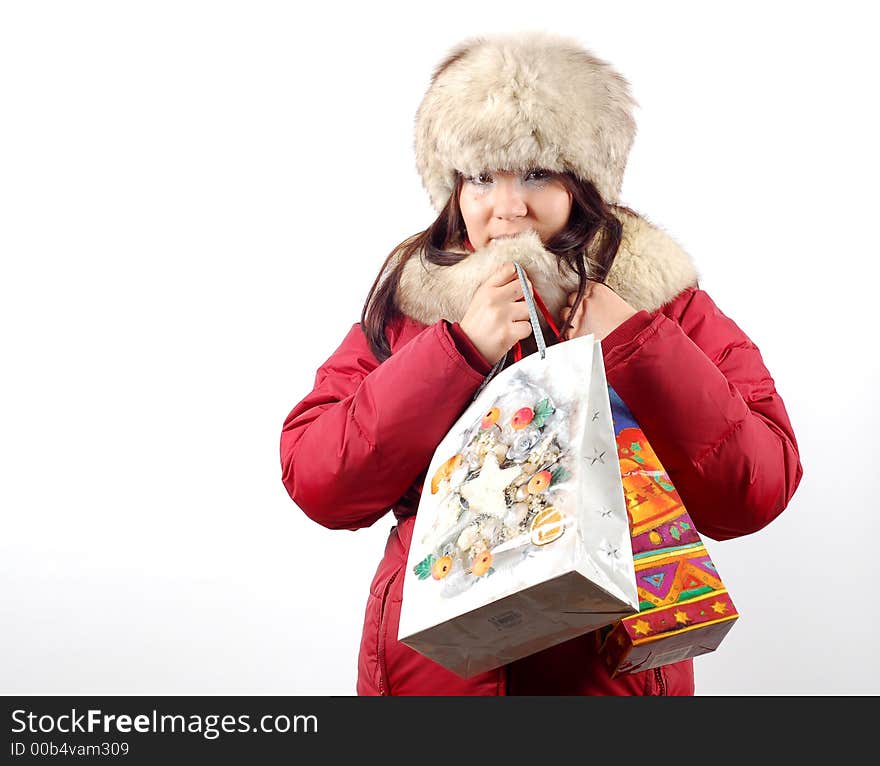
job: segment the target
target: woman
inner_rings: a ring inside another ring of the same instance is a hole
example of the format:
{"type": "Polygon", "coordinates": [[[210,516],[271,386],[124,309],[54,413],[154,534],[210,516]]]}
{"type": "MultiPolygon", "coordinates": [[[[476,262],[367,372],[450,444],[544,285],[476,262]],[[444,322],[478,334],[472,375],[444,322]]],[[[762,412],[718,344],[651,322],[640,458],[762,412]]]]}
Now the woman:
{"type": "Polygon", "coordinates": [[[391,509],[397,520],[369,590],[359,659],[358,694],[477,695],[693,694],[693,668],[690,660],[611,679],[597,656],[597,634],[587,634],[466,681],[397,641],[403,577],[418,501],[434,449],[468,404],[493,366],[508,364],[507,351],[520,340],[528,353],[535,344],[513,262],[521,263],[531,284],[560,322],[562,340],[592,332],[601,341],[608,381],[630,409],[672,479],[700,533],[720,541],[762,529],[786,507],[802,476],[797,444],[782,401],[754,343],[701,290],[692,260],[669,236],[617,200],[635,128],[629,86],[621,76],[570,39],[538,32],[465,40],[436,68],[416,118],[416,158],[425,188],[439,214],[433,225],[392,251],[370,291],[360,319],[317,373],[314,388],[288,415],[281,436],[282,479],[293,501],[311,518],[329,528],[356,529],[371,525],[391,509]]]}

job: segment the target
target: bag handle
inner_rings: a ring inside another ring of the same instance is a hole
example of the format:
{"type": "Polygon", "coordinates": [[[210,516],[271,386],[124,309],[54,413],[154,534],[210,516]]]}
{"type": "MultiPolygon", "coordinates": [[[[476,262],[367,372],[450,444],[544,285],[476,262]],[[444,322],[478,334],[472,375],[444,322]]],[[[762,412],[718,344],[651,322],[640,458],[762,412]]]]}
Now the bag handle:
{"type": "MultiPolygon", "coordinates": [[[[529,310],[530,320],[538,349],[542,359],[546,356],[546,344],[539,323],[536,310],[536,305],[541,312],[558,341],[562,339],[558,329],[548,309],[535,288],[530,295],[524,272],[519,263],[514,263],[523,288],[523,294],[529,310]]],[[[518,340],[514,346],[514,362],[520,361],[522,357],[522,342],[518,340]]]]}
{"type": "MultiPolygon", "coordinates": [[[[537,347],[542,359],[546,356],[546,345],[539,322],[535,303],[532,295],[529,289],[524,270],[519,263],[515,262],[514,263],[522,288],[524,297],[528,310],[530,322],[537,345],[537,347]]],[[[517,341],[514,347],[514,357],[516,361],[520,361],[522,354],[521,345],[521,341],[517,341]]]]}
{"type": "MultiPolygon", "coordinates": [[[[529,311],[529,319],[541,359],[546,357],[546,343],[538,320],[537,311],[539,309],[558,340],[562,340],[560,333],[548,309],[536,290],[530,292],[523,268],[518,262],[513,262],[523,290],[523,295],[529,311]]],[[[509,351],[497,361],[473,396],[471,401],[477,398],[483,389],[504,365],[507,359],[509,351]]],[[[522,357],[522,348],[521,341],[517,341],[513,347],[514,351],[514,361],[519,362],[522,357]]]]}

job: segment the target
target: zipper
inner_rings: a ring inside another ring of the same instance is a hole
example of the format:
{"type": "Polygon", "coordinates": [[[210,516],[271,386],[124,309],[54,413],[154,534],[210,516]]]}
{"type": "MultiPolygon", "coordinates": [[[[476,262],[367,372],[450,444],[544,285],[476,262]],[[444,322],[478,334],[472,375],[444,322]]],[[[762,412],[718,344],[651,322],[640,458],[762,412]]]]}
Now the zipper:
{"type": "Polygon", "coordinates": [[[390,696],[390,688],[387,692],[385,688],[386,684],[382,681],[387,677],[387,669],[385,663],[386,623],[387,622],[388,602],[391,586],[394,581],[401,570],[397,569],[391,576],[385,586],[383,593],[379,625],[379,629],[377,643],[377,658],[379,674],[378,681],[378,690],[380,696],[390,696]]]}
{"type": "Polygon", "coordinates": [[[659,691],[657,696],[666,696],[666,689],[665,680],[660,667],[654,668],[655,677],[659,691]]]}

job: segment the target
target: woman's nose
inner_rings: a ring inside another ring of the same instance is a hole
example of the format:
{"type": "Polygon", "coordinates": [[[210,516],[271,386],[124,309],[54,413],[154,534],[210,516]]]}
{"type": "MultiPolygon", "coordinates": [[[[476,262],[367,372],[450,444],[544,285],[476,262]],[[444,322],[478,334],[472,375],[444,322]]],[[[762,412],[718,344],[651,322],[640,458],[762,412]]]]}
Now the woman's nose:
{"type": "Polygon", "coordinates": [[[518,180],[503,179],[496,182],[493,201],[495,216],[501,218],[511,218],[524,216],[528,210],[524,197],[524,192],[518,180]]]}

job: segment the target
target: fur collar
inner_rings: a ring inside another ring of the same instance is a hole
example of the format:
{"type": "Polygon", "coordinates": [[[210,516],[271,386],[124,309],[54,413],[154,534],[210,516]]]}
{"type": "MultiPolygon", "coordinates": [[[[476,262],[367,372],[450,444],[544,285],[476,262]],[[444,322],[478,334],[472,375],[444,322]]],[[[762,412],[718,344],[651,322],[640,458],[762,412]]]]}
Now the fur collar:
{"type": "MultiPolygon", "coordinates": [[[[396,297],[397,305],[401,312],[426,325],[433,324],[442,318],[454,322],[461,320],[477,287],[505,260],[519,261],[556,321],[569,293],[577,290],[577,274],[559,273],[555,255],[545,250],[536,232],[528,231],[514,238],[492,242],[453,266],[439,266],[426,262],[417,252],[404,267],[396,297]]],[[[636,309],[652,312],[674,298],[685,289],[698,284],[699,275],[689,255],[664,231],[641,216],[635,216],[620,208],[612,208],[624,225],[621,245],[606,283],[636,309]]],[[[592,273],[587,259],[587,274],[592,273]]]]}

